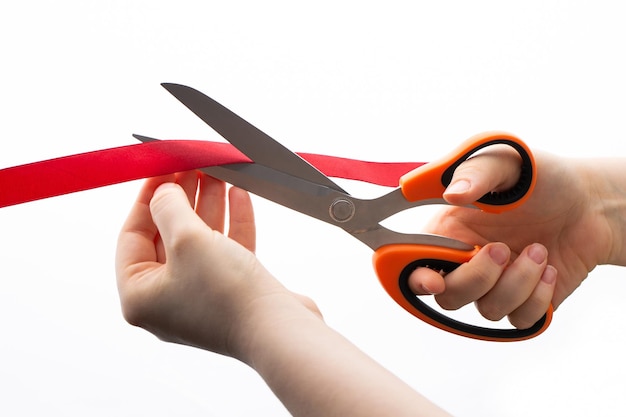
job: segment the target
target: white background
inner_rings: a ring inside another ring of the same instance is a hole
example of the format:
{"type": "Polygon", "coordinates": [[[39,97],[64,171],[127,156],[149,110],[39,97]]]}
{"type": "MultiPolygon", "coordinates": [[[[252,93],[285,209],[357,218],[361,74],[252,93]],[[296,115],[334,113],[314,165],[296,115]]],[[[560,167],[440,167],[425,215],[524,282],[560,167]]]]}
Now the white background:
{"type": "MultiPolygon", "coordinates": [[[[619,2],[547,1],[333,2],[223,1],[6,1],[0,8],[0,142],[0,167],[132,143],[132,132],[167,138],[215,139],[209,129],[158,85],[162,82],[186,83],[211,95],[295,151],[314,152],[376,161],[433,160],[475,133],[493,129],[512,131],[534,148],[574,157],[625,155],[624,124],[626,88],[625,13],[619,2]]],[[[127,416],[207,416],[288,415],[254,371],[230,358],[161,342],[143,330],[128,326],[121,317],[113,269],[116,235],[142,182],[134,182],[0,209],[0,415],[127,416]]],[[[556,313],[552,327],[537,339],[521,343],[499,344],[468,340],[433,329],[406,314],[385,295],[372,270],[370,250],[336,229],[256,198],[260,259],[289,287],[316,299],[329,324],[421,392],[458,416],[624,415],[626,411],[625,348],[622,268],[598,267],[556,313]]],[[[418,230],[431,212],[414,213],[400,223],[411,231],[418,230]]],[[[345,181],[344,187],[355,190],[361,186],[345,181]]]]}

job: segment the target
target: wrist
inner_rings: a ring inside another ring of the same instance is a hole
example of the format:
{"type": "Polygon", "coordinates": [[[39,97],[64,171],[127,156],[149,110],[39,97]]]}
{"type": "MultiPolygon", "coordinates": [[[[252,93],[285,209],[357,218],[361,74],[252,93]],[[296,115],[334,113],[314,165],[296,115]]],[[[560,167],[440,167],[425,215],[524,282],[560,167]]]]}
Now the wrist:
{"type": "Polygon", "coordinates": [[[241,304],[233,311],[235,315],[228,338],[228,349],[229,355],[255,368],[267,359],[265,356],[270,353],[279,351],[278,347],[285,344],[292,343],[297,331],[305,331],[312,326],[326,326],[312,301],[302,302],[305,297],[297,296],[286,288],[267,271],[263,269],[263,273],[255,275],[255,284],[245,292],[249,295],[240,299],[241,304]]]}
{"type": "Polygon", "coordinates": [[[286,289],[257,299],[257,305],[250,309],[251,314],[239,329],[238,358],[253,368],[264,380],[289,411],[294,415],[313,415],[317,416],[342,415],[376,416],[385,415],[401,416],[406,415],[447,415],[365,354],[340,334],[329,327],[314,310],[310,309],[286,289]]]}
{"type": "Polygon", "coordinates": [[[599,242],[603,241],[608,242],[608,249],[603,253],[599,254],[599,264],[626,265],[626,179],[622,173],[623,167],[623,159],[590,159],[583,169],[589,188],[589,204],[594,212],[605,222],[607,233],[597,229],[598,234],[594,239],[599,242]]]}

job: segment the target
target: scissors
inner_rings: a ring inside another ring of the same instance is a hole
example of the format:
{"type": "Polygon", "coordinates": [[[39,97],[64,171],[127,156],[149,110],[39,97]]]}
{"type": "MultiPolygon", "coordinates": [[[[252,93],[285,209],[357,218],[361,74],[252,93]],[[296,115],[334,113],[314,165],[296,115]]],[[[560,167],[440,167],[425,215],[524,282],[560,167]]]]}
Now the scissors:
{"type": "MultiPolygon", "coordinates": [[[[540,334],[549,326],[552,316],[552,306],[536,324],[527,329],[491,328],[465,323],[446,316],[430,306],[411,291],[408,284],[409,276],[417,267],[428,267],[440,271],[450,272],[473,257],[480,248],[454,239],[432,234],[411,234],[395,232],[380,225],[381,221],[405,209],[430,204],[447,204],[441,196],[458,166],[482,148],[496,144],[505,144],[514,148],[522,158],[521,176],[516,186],[505,192],[487,194],[473,204],[482,211],[497,213],[520,206],[530,196],[536,181],[536,171],[532,153],[522,141],[513,135],[495,132],[480,134],[465,141],[448,156],[417,168],[401,177],[398,188],[375,199],[361,199],[353,197],[328,177],[293,152],[211,98],[190,87],[178,84],[164,83],[163,87],[218,133],[254,162],[201,168],[200,171],[264,198],[341,228],[373,250],[373,266],[382,285],[392,299],[407,311],[425,322],[446,331],[469,338],[492,341],[517,341],[531,338],[540,334]]],[[[145,142],[158,139],[134,135],[138,139],[145,142]]]]}

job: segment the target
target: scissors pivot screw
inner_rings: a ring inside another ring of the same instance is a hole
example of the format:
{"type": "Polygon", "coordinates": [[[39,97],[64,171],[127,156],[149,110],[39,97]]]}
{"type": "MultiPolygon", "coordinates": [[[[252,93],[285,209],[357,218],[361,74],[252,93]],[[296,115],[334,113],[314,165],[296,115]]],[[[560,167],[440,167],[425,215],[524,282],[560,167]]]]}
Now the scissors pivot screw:
{"type": "Polygon", "coordinates": [[[355,212],[355,207],[352,201],[347,199],[341,198],[336,200],[331,204],[329,212],[333,220],[340,223],[346,222],[350,220],[354,216],[355,212]]]}

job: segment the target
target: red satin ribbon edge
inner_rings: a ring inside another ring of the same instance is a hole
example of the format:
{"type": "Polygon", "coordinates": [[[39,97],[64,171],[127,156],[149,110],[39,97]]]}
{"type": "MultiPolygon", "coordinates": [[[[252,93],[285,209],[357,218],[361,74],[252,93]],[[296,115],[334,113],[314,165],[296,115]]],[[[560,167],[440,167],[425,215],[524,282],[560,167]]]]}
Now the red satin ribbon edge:
{"type": "MultiPolygon", "coordinates": [[[[61,157],[7,168],[0,170],[0,207],[4,207],[80,191],[146,178],[212,166],[237,163],[251,163],[252,161],[233,146],[227,143],[193,140],[163,140],[122,146],[61,157]]],[[[402,175],[424,164],[415,162],[371,162],[332,156],[307,153],[297,153],[305,160],[329,177],[349,179],[390,187],[398,187],[398,180],[402,175]]]]}

